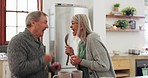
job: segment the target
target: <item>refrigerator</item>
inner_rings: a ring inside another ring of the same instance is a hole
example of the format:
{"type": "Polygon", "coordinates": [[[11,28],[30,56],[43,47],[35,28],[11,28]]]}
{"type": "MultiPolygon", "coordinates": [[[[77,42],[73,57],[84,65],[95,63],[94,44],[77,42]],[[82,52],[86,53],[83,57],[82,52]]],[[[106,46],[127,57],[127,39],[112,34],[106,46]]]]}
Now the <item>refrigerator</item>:
{"type": "Polygon", "coordinates": [[[57,3],[53,5],[50,9],[49,14],[50,12],[49,17],[49,43],[50,47],[49,49],[52,54],[53,52],[54,57],[54,61],[59,62],[60,62],[62,66],[62,70],[70,71],[72,70],[76,70],[76,68],[72,65],[70,64],[70,60],[67,66],[66,63],[67,59],[67,55],[65,53],[65,37],[68,32],[69,35],[68,40],[68,44],[73,47],[73,48],[75,52],[76,55],[77,53],[77,47],[79,40],[78,38],[73,37],[72,32],[71,28],[70,30],[72,16],[76,14],[80,14],[82,13],[87,15],[88,17],[88,8],[84,6],[71,4],[57,3]]]}

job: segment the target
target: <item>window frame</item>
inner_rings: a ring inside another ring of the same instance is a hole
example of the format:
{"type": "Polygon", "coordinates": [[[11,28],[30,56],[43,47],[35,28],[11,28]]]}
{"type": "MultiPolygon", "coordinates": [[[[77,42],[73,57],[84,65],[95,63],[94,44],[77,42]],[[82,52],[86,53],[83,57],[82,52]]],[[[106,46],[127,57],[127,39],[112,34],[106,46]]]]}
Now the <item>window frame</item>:
{"type": "Polygon", "coordinates": [[[0,13],[1,11],[0,16],[0,44],[6,44],[6,6],[5,8],[6,4],[6,0],[0,0],[0,13]]]}
{"type": "MultiPolygon", "coordinates": [[[[8,41],[6,41],[6,0],[0,0],[0,13],[1,11],[0,16],[0,45],[6,45],[10,42],[8,41]]],[[[43,7],[42,8],[43,0],[37,0],[37,9],[41,11],[42,11],[43,7]]],[[[20,11],[16,11],[14,12],[18,12],[20,11]]]]}

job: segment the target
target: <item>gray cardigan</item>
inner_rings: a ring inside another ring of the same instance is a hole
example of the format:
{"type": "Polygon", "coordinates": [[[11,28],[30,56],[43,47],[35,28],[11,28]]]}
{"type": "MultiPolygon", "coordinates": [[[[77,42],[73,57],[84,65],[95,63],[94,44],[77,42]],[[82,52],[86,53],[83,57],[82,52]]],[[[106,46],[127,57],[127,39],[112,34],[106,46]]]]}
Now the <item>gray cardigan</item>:
{"type": "Polygon", "coordinates": [[[26,29],[25,30],[25,31],[20,33],[12,38],[8,45],[7,51],[8,55],[8,61],[11,73],[11,78],[48,78],[48,71],[49,70],[45,69],[45,62],[43,60],[43,55],[45,54],[44,50],[44,46],[43,46],[42,42],[39,41],[35,39],[31,33],[26,29]]]}
{"type": "Polygon", "coordinates": [[[109,54],[106,48],[100,41],[100,36],[95,33],[92,33],[88,35],[86,45],[86,60],[84,59],[82,59],[81,65],[84,65],[82,66],[88,67],[89,71],[89,74],[90,78],[106,77],[114,77],[112,78],[116,77],[115,74],[112,64],[112,62],[109,54]]]}

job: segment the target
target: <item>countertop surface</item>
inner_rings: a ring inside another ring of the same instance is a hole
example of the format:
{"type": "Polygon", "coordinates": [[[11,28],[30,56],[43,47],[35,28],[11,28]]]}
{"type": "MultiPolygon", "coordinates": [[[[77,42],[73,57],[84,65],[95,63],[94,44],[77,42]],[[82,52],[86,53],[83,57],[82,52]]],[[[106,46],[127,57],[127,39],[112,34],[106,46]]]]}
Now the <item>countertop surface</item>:
{"type": "Polygon", "coordinates": [[[127,78],[148,78],[148,76],[137,76],[135,77],[124,77],[127,78]]]}
{"type": "Polygon", "coordinates": [[[8,58],[6,53],[0,53],[0,60],[7,60],[8,58]]]}
{"type": "Polygon", "coordinates": [[[111,58],[114,59],[148,59],[148,56],[147,55],[143,56],[145,55],[139,55],[127,54],[121,54],[117,55],[111,54],[111,58]]]}
{"type": "MultiPolygon", "coordinates": [[[[126,78],[148,78],[148,76],[137,76],[135,77],[123,77],[126,78]]],[[[102,78],[114,78],[112,77],[99,77],[102,78]]]]}

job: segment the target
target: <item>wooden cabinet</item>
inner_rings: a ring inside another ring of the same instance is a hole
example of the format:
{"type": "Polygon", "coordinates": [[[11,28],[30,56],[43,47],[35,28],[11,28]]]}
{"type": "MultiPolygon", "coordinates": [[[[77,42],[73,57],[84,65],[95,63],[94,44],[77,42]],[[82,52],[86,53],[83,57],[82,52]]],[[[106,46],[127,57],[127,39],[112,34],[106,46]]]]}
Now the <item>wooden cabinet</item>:
{"type": "Polygon", "coordinates": [[[130,77],[128,78],[133,77],[137,76],[136,75],[136,70],[137,72],[136,67],[136,61],[139,60],[146,60],[144,59],[148,60],[148,56],[144,56],[134,55],[126,54],[122,54],[120,55],[116,55],[112,56],[112,62],[114,69],[116,73],[117,78],[121,78],[130,77]]]}
{"type": "Polygon", "coordinates": [[[3,75],[3,61],[0,61],[0,78],[4,77],[3,76],[2,73],[3,75]]]}
{"type": "Polygon", "coordinates": [[[121,59],[119,60],[114,60],[112,61],[115,72],[117,77],[129,77],[130,75],[130,60],[126,60],[122,59],[124,60],[121,59]]]}
{"type": "Polygon", "coordinates": [[[0,60],[0,78],[11,78],[10,73],[9,67],[8,66],[8,62],[5,60],[0,60]]]}
{"type": "Polygon", "coordinates": [[[116,70],[129,69],[130,69],[130,61],[128,60],[113,60],[114,69],[116,70]]]}

